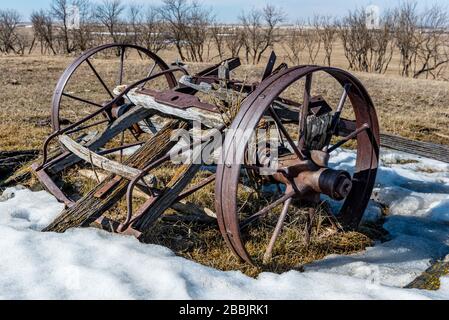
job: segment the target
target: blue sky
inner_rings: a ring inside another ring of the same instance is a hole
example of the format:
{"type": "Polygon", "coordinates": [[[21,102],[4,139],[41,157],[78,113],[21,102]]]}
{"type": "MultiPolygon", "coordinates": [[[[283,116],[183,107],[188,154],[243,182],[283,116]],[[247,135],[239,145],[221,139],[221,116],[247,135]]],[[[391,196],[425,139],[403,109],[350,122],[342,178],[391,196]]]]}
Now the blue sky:
{"type": "MultiPolygon", "coordinates": [[[[313,14],[335,15],[339,16],[344,14],[349,10],[359,7],[363,7],[373,3],[384,9],[393,6],[401,0],[299,0],[238,0],[199,0],[205,5],[212,8],[216,15],[218,20],[224,22],[235,22],[237,16],[244,10],[249,10],[253,8],[263,7],[267,3],[272,3],[283,8],[290,22],[298,19],[302,19],[315,15],[313,14]]],[[[51,0],[0,0],[0,9],[13,8],[18,10],[22,15],[24,20],[28,20],[27,18],[33,10],[48,7],[51,0]]],[[[449,0],[419,0],[418,3],[421,8],[437,3],[443,5],[449,6],[449,0]]],[[[134,2],[146,4],[159,4],[161,0],[134,0],[134,2]]]]}

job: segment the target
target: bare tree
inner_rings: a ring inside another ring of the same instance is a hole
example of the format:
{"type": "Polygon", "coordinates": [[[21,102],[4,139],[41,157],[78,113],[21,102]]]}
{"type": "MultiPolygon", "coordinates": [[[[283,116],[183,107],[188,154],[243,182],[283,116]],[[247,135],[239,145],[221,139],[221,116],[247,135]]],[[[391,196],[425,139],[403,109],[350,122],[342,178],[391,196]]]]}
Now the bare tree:
{"type": "Polygon", "coordinates": [[[419,31],[415,34],[417,46],[416,56],[414,60],[413,78],[417,78],[424,74],[427,78],[431,77],[435,79],[440,74],[442,70],[449,61],[449,54],[447,29],[449,25],[449,20],[448,13],[443,7],[435,5],[423,13],[420,18],[419,31]]]}
{"type": "Polygon", "coordinates": [[[412,71],[413,62],[418,50],[418,45],[416,37],[419,21],[419,16],[417,10],[417,2],[405,1],[395,10],[395,37],[396,45],[399,49],[400,57],[401,75],[409,77],[412,71]]]}
{"type": "Polygon", "coordinates": [[[120,35],[118,30],[122,21],[121,16],[125,8],[121,0],[104,0],[96,6],[95,13],[96,17],[99,21],[108,31],[109,35],[112,39],[113,42],[120,42],[120,35]]]}
{"type": "Polygon", "coordinates": [[[334,44],[336,39],[337,31],[336,25],[332,17],[328,16],[315,16],[314,21],[314,26],[320,38],[320,43],[322,43],[325,55],[324,59],[324,63],[331,67],[331,60],[334,44]]]}
{"type": "Polygon", "coordinates": [[[183,52],[183,46],[185,42],[185,27],[186,27],[190,10],[190,3],[186,0],[163,0],[163,5],[159,8],[159,12],[164,22],[166,22],[168,26],[172,39],[174,42],[177,49],[179,55],[182,60],[185,60],[186,58],[183,52]]]}
{"type": "Polygon", "coordinates": [[[141,32],[139,38],[139,44],[143,46],[149,50],[156,53],[163,49],[167,48],[167,43],[166,38],[165,29],[160,17],[159,10],[152,6],[150,6],[144,11],[141,28],[141,32]]]}
{"type": "Polygon", "coordinates": [[[393,19],[389,12],[385,13],[381,20],[381,26],[378,28],[370,29],[367,25],[367,16],[365,10],[356,10],[351,12],[344,18],[343,23],[339,24],[340,34],[344,49],[345,55],[349,63],[349,68],[355,70],[369,72],[386,73],[393,54],[393,19]]]}
{"type": "Polygon", "coordinates": [[[187,23],[184,29],[184,37],[186,41],[186,45],[191,61],[202,62],[204,61],[204,47],[208,37],[207,31],[212,22],[214,18],[211,13],[211,11],[203,7],[197,3],[193,2],[190,8],[187,23]]]}
{"type": "Polygon", "coordinates": [[[38,11],[34,11],[31,15],[31,20],[33,28],[34,34],[33,44],[30,48],[29,52],[31,52],[34,46],[35,40],[39,41],[41,54],[45,54],[49,51],[55,55],[56,55],[56,51],[54,47],[54,43],[53,22],[51,14],[41,9],[38,11]]]}
{"type": "Polygon", "coordinates": [[[228,36],[227,31],[225,27],[216,22],[211,25],[210,29],[210,33],[214,44],[218,52],[218,55],[221,61],[224,57],[225,43],[225,38],[228,36]]]}
{"type": "Polygon", "coordinates": [[[14,10],[10,10],[0,10],[0,52],[10,53],[9,52],[19,53],[15,46],[19,40],[17,33],[17,27],[20,21],[20,14],[14,10]]]}
{"type": "Polygon", "coordinates": [[[69,36],[69,31],[67,23],[69,6],[70,5],[68,0],[52,0],[51,7],[51,11],[53,15],[57,20],[61,22],[61,35],[62,41],[64,45],[64,49],[66,53],[70,53],[74,50],[71,44],[69,36]]]}
{"type": "Polygon", "coordinates": [[[253,8],[248,14],[243,13],[239,18],[240,21],[243,26],[244,34],[244,40],[245,52],[247,61],[256,64],[260,62],[262,56],[267,49],[279,41],[279,36],[278,32],[279,24],[285,20],[285,15],[282,10],[271,5],[266,5],[262,11],[253,8]]]}
{"type": "Polygon", "coordinates": [[[131,33],[129,37],[129,42],[133,44],[139,44],[139,38],[142,31],[143,19],[143,6],[140,4],[135,3],[131,3],[128,7],[128,24],[131,30],[131,33]]]}
{"type": "Polygon", "coordinates": [[[287,55],[287,57],[292,64],[299,65],[301,61],[301,54],[305,48],[304,33],[303,24],[298,20],[293,28],[287,30],[287,34],[283,42],[282,41],[282,46],[287,55]]]}
{"type": "Polygon", "coordinates": [[[229,52],[232,57],[238,57],[242,48],[244,44],[244,33],[241,29],[232,27],[227,29],[226,34],[224,38],[225,47],[229,52]]]}
{"type": "Polygon", "coordinates": [[[309,63],[314,64],[315,64],[316,60],[321,48],[321,43],[322,43],[320,35],[321,29],[320,31],[320,27],[316,21],[317,25],[314,25],[315,22],[310,22],[309,20],[309,25],[310,27],[303,32],[303,38],[306,51],[308,55],[309,61],[309,63]]]}
{"type": "Polygon", "coordinates": [[[93,24],[94,20],[93,7],[89,0],[77,0],[72,3],[77,6],[79,10],[80,18],[80,23],[79,28],[75,29],[73,37],[74,46],[77,50],[84,51],[90,46],[93,39],[93,24]]]}

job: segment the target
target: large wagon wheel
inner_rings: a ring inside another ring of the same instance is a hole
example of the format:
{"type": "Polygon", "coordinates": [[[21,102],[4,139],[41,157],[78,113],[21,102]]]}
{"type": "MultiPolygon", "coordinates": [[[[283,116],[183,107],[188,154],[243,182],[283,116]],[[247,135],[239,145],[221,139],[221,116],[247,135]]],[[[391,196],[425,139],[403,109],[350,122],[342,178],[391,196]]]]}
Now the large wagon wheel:
{"type": "Polygon", "coordinates": [[[248,235],[243,228],[266,215],[277,206],[284,205],[266,253],[270,254],[293,199],[317,199],[322,192],[335,200],[344,200],[337,217],[348,227],[357,227],[369,200],[375,180],[378,163],[379,143],[379,131],[377,118],[373,104],[366,90],[358,80],[347,72],[334,68],[311,66],[301,66],[282,71],[269,77],[245,100],[226,137],[222,153],[222,163],[218,164],[216,180],[216,199],[215,204],[220,230],[228,245],[237,256],[252,264],[254,258],[248,252],[244,242],[248,235]],[[277,169],[268,177],[270,181],[283,185],[280,196],[273,198],[257,212],[245,212],[244,204],[239,201],[239,187],[247,175],[245,171],[257,172],[260,163],[250,166],[246,163],[248,148],[252,140],[248,132],[254,132],[269,117],[280,132],[286,147],[291,151],[279,159],[277,169]],[[312,98],[312,80],[321,73],[343,87],[343,93],[336,108],[331,113],[322,106],[328,104],[312,98]],[[295,85],[304,83],[304,96],[302,105],[298,104],[298,118],[287,120],[275,111],[274,104],[295,85]],[[350,171],[334,170],[328,168],[328,154],[332,158],[332,152],[343,143],[353,139],[356,144],[356,159],[352,175],[350,171]],[[347,96],[349,97],[356,128],[345,138],[331,147],[330,144],[342,123],[340,117],[347,96]],[[317,133],[311,131],[311,119],[319,117],[312,115],[312,111],[325,113],[320,118],[321,123],[326,122],[325,130],[317,133]]]}
{"type": "MultiPolygon", "coordinates": [[[[169,69],[166,63],[155,54],[148,50],[139,46],[123,44],[106,44],[86,51],[70,65],[66,69],[60,78],[55,89],[52,101],[51,121],[53,130],[57,131],[63,128],[65,122],[74,123],[115,99],[114,88],[123,84],[131,84],[157,73],[169,69]],[[98,58],[99,64],[95,65],[98,58]]],[[[157,82],[153,81],[141,85],[156,85],[160,88],[167,87],[172,88],[178,85],[173,73],[167,73],[163,76],[165,82],[157,82]]],[[[96,118],[98,125],[104,122],[110,122],[114,115],[110,113],[105,115],[110,119],[96,118]]],[[[121,103],[127,103],[124,98],[121,103]]],[[[117,104],[116,108],[121,107],[117,104]]]]}
{"type": "Polygon", "coordinates": [[[52,174],[56,174],[78,162],[79,158],[66,151],[66,145],[61,148],[61,144],[57,137],[63,135],[68,139],[78,142],[96,152],[100,151],[103,156],[119,158],[119,162],[123,163],[128,155],[125,150],[129,148],[141,146],[146,139],[140,135],[157,132],[157,127],[150,133],[151,121],[150,115],[142,117],[143,112],[139,113],[139,117],[131,117],[126,121],[128,130],[119,130],[114,125],[117,121],[128,115],[134,106],[123,91],[128,90],[135,86],[159,90],[168,90],[178,85],[173,73],[181,69],[170,69],[166,63],[155,54],[148,50],[139,46],[123,44],[106,44],[86,51],[65,69],[57,84],[52,100],[51,121],[53,132],[44,143],[43,158],[42,164],[35,167],[35,171],[40,173],[43,181],[47,181],[47,187],[55,192],[60,200],[70,205],[70,200],[50,182],[45,172],[52,174]],[[55,151],[50,153],[51,146],[57,147],[55,151]]]}

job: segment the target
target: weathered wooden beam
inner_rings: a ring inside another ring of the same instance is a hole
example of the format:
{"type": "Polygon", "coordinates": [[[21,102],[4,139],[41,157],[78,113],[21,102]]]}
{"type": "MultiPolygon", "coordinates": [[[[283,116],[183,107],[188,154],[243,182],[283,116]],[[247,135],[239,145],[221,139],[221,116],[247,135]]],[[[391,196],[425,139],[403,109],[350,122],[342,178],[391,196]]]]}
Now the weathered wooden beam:
{"type": "MultiPolygon", "coordinates": [[[[113,160],[109,159],[94,152],[74,141],[69,137],[65,135],[59,136],[59,140],[67,150],[71,152],[77,156],[81,159],[89,163],[98,168],[120,176],[129,180],[131,180],[135,177],[141,174],[141,170],[131,167],[113,160]]],[[[143,178],[145,182],[148,186],[152,186],[154,179],[153,175],[148,175],[143,178]]]]}
{"type": "Polygon", "coordinates": [[[381,142],[381,146],[391,149],[408,153],[444,162],[449,163],[449,146],[420,141],[416,141],[408,139],[398,136],[386,134],[380,134],[381,142]]]}
{"type": "MultiPolygon", "coordinates": [[[[115,121],[103,132],[99,133],[94,137],[84,144],[85,147],[91,150],[95,151],[104,146],[108,142],[119,134],[131,127],[133,125],[146,118],[151,116],[154,112],[148,109],[140,107],[135,107],[120,117],[115,121]]],[[[59,162],[52,166],[48,169],[49,173],[55,174],[65,169],[66,168],[75,164],[81,160],[78,156],[74,155],[70,155],[65,159],[59,162]]]]}
{"type": "MultiPolygon", "coordinates": [[[[113,206],[125,195],[128,184],[128,180],[122,178],[109,190],[101,197],[96,197],[97,192],[103,189],[117,177],[112,173],[101,183],[76,202],[74,206],[65,210],[48,226],[42,231],[48,231],[63,232],[70,228],[87,225],[94,221],[113,206]]],[[[187,123],[177,120],[171,120],[164,128],[151,138],[135,153],[126,160],[125,164],[136,168],[142,170],[147,164],[156,160],[168,153],[170,149],[174,146],[175,142],[170,140],[173,130],[180,128],[187,128],[187,123]]]]}

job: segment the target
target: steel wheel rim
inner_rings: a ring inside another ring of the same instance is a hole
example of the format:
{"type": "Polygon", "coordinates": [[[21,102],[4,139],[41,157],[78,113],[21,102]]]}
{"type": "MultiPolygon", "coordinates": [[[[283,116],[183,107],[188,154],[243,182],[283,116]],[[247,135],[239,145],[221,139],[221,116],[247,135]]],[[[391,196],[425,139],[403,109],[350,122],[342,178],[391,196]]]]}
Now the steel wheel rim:
{"type": "Polygon", "coordinates": [[[357,159],[353,179],[356,183],[354,190],[345,200],[339,215],[344,224],[353,228],[357,226],[368,203],[375,180],[377,169],[380,140],[378,122],[373,103],[368,93],[359,80],[345,71],[335,68],[312,66],[301,66],[291,68],[267,78],[243,103],[239,113],[230,127],[232,134],[226,136],[222,154],[222,160],[217,168],[216,197],[215,206],[220,230],[226,242],[236,256],[251,264],[255,264],[246,249],[239,225],[239,219],[237,211],[237,195],[239,174],[244,152],[238,150],[235,159],[238,163],[231,166],[226,165],[233,144],[241,146],[247,144],[249,138],[236,134],[238,128],[243,132],[247,129],[253,129],[274,99],[290,85],[309,74],[319,71],[324,71],[339,82],[343,87],[343,83],[351,83],[356,90],[351,90],[349,96],[356,118],[357,126],[367,121],[371,127],[372,135],[369,136],[365,134],[357,138],[357,159]]]}

